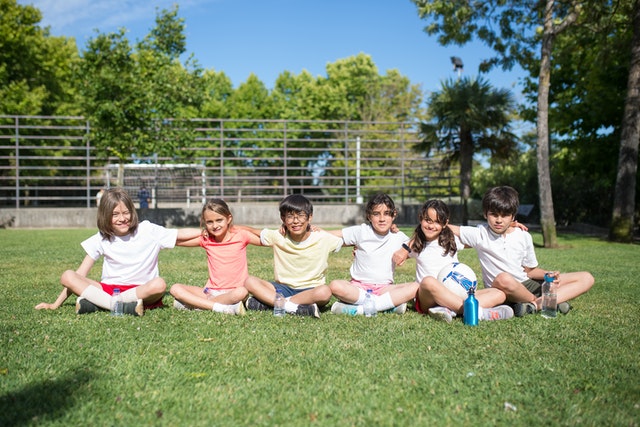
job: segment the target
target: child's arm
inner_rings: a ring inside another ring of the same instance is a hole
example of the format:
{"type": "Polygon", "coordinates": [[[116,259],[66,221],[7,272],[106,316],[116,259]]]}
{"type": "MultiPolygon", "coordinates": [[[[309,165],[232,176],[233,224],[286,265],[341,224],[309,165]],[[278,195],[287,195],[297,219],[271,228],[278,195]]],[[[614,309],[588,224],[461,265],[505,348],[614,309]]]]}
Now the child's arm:
{"type": "MultiPolygon", "coordinates": [[[[45,303],[43,302],[36,305],[34,309],[47,309],[54,310],[60,307],[72,293],[68,288],[64,287],[54,303],[45,303]]],[[[81,264],[76,271],[76,273],[86,278],[88,274],[95,262],[89,255],[86,255],[81,264]]]]}
{"type": "Polygon", "coordinates": [[[394,252],[393,256],[392,257],[392,261],[398,266],[399,266],[403,265],[406,260],[411,252],[407,248],[411,249],[411,247],[413,242],[411,239],[410,241],[404,244],[401,248],[394,252]]]}
{"type": "Polygon", "coordinates": [[[60,307],[64,302],[71,294],[68,288],[64,287],[60,294],[54,302],[55,303],[48,303],[42,302],[36,305],[35,308],[37,310],[45,309],[54,310],[60,307]]]}
{"type": "Polygon", "coordinates": [[[178,232],[176,240],[176,245],[179,246],[192,247],[199,246],[201,230],[197,228],[186,228],[182,229],[178,229],[178,232]]]}
{"type": "Polygon", "coordinates": [[[237,227],[237,228],[245,230],[251,233],[256,236],[260,237],[260,235],[262,230],[243,225],[235,225],[234,223],[233,227],[237,227]]]}
{"type": "Polygon", "coordinates": [[[449,223],[447,226],[453,233],[455,236],[459,238],[460,236],[460,226],[454,225],[453,225],[449,223]]]}

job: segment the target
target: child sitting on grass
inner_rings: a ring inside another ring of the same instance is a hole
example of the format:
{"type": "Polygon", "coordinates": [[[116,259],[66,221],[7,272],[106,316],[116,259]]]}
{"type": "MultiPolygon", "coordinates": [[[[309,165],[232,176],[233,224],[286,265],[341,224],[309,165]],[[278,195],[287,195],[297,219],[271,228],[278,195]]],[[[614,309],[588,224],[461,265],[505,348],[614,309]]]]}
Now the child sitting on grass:
{"type": "Polygon", "coordinates": [[[366,210],[367,223],[329,232],[342,238],[345,246],[355,246],[354,259],[350,268],[351,280],[332,280],[329,286],[333,294],[340,301],[333,303],[331,311],[336,314],[364,314],[363,305],[368,291],[370,291],[375,304],[376,311],[386,311],[391,309],[398,314],[403,314],[406,310],[407,302],[414,298],[418,287],[417,283],[413,282],[394,285],[395,265],[392,260],[394,252],[407,242],[408,238],[405,233],[391,231],[397,211],[393,201],[387,194],[377,194],[367,203],[366,210]]]}
{"type": "Polygon", "coordinates": [[[330,253],[339,251],[343,242],[341,238],[324,231],[312,231],[310,225],[313,214],[313,205],[304,195],[294,194],[283,199],[279,206],[279,213],[285,229],[284,236],[280,229],[249,230],[260,236],[262,245],[273,247],[275,282],[270,282],[250,275],[244,285],[253,296],[247,299],[247,310],[272,310],[276,293],[280,293],[286,298],[285,312],[319,318],[319,307],[327,304],[332,296],[330,288],[326,284],[326,272],[328,268],[328,257],[330,253]]]}
{"type": "MultiPolygon", "coordinates": [[[[514,314],[518,317],[538,312],[541,308],[541,283],[547,270],[539,269],[531,235],[517,227],[512,227],[519,205],[518,194],[516,190],[508,186],[490,188],[485,194],[482,201],[483,213],[488,223],[476,227],[448,225],[465,245],[476,248],[480,262],[485,286],[496,288],[505,293],[507,302],[513,303],[514,314]]],[[[555,272],[557,291],[558,310],[565,315],[571,308],[567,301],[585,293],[593,286],[594,278],[588,271],[564,273],[555,272]]]]}
{"type": "Polygon", "coordinates": [[[139,316],[144,315],[144,309],[156,308],[163,305],[162,299],[166,289],[166,282],[159,276],[158,263],[159,250],[166,248],[172,248],[198,236],[201,232],[197,229],[170,229],[145,221],[139,222],[133,201],[126,191],[120,188],[112,188],[105,191],[98,206],[97,221],[99,232],[82,242],[82,246],[87,254],[77,270],[67,270],[62,274],[61,283],[64,288],[54,303],[39,303],[35,309],[57,309],[72,294],[78,295],[76,302],[76,313],[81,314],[110,309],[112,294],[116,288],[120,289],[124,313],[139,316]],[[101,280],[98,282],[87,277],[94,264],[101,256],[104,257],[101,280]]]}
{"type": "Polygon", "coordinates": [[[170,290],[171,295],[175,298],[174,307],[180,309],[194,309],[211,310],[223,313],[241,315],[245,312],[243,302],[249,294],[243,284],[248,276],[246,249],[248,244],[260,245],[260,238],[254,234],[244,229],[232,225],[233,217],[227,204],[222,199],[211,199],[203,207],[200,221],[203,232],[201,236],[184,243],[184,246],[201,246],[206,250],[208,264],[209,278],[204,288],[197,286],[191,286],[177,283],[172,286],[170,290]]]}
{"type": "MultiPolygon", "coordinates": [[[[457,252],[465,247],[455,236],[452,231],[448,228],[450,213],[448,206],[442,200],[432,199],[424,203],[419,214],[419,223],[416,227],[409,245],[409,250],[401,249],[394,254],[394,259],[400,266],[406,259],[407,255],[416,259],[416,279],[419,283],[415,307],[419,313],[427,313],[435,319],[451,322],[454,317],[462,315],[467,292],[460,286],[450,288],[441,283],[437,278],[442,269],[458,261],[457,252]]],[[[504,293],[497,289],[490,288],[486,287],[475,292],[480,307],[479,314],[479,320],[493,320],[508,319],[513,317],[513,310],[508,305],[499,305],[505,301],[506,297],[504,293]]]]}

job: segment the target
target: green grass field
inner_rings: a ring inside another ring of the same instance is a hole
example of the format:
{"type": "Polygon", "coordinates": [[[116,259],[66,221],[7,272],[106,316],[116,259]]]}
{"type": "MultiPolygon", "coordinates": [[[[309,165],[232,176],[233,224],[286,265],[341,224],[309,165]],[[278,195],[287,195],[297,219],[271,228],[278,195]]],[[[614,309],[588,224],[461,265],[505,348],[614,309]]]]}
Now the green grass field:
{"type": "MultiPolygon", "coordinates": [[[[573,301],[573,311],[556,319],[544,319],[538,315],[466,327],[460,320],[448,325],[410,311],[404,315],[381,314],[374,318],[337,316],[325,311],[319,319],[295,317],[275,318],[268,312],[248,312],[244,318],[207,312],[184,312],[170,308],[148,311],[143,318],[112,318],[106,313],[75,315],[75,298],[71,298],[57,311],[36,311],[33,306],[42,301],[52,302],[60,291],[59,278],[64,269],[76,269],[84,255],[79,243],[96,230],[0,230],[1,343],[0,368],[0,426],[46,425],[153,426],[310,425],[337,426],[408,425],[596,425],[637,426],[640,422],[640,303],[640,246],[607,243],[596,238],[560,234],[561,250],[536,249],[541,266],[565,271],[590,270],[597,281],[589,293],[573,301]]],[[[178,248],[161,252],[160,269],[168,284],[179,282],[203,286],[207,274],[204,250],[197,248],[178,248]]],[[[250,274],[272,279],[272,256],[270,248],[249,248],[250,274]]],[[[330,258],[329,279],[347,277],[352,252],[347,247],[330,258]]],[[[397,282],[413,280],[414,263],[410,261],[397,272],[397,282]]],[[[464,250],[459,257],[479,272],[475,250],[464,250]]],[[[534,232],[534,240],[539,246],[543,238],[534,232]]],[[[100,263],[91,273],[98,279],[100,263]]],[[[164,302],[170,307],[173,299],[167,295],[164,302]]]]}

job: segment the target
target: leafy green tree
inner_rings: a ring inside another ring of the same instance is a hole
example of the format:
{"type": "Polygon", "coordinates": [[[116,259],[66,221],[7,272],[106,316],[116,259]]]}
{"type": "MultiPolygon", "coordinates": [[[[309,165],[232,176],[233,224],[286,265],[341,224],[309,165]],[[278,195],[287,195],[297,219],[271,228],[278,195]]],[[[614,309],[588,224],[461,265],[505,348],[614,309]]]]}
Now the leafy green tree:
{"type": "Polygon", "coordinates": [[[92,137],[95,143],[105,154],[117,157],[119,161],[118,183],[122,182],[124,163],[133,156],[146,157],[153,155],[173,156],[193,139],[187,119],[194,116],[201,106],[203,88],[197,63],[189,69],[179,63],[178,56],[184,52],[183,21],[177,17],[177,7],[171,11],[161,10],[156,20],[156,26],[146,38],[133,49],[125,35],[125,30],[121,29],[118,33],[100,34],[89,40],[82,61],[82,85],[85,102],[85,109],[92,121],[92,137]]]}
{"type": "Polygon", "coordinates": [[[485,61],[481,66],[481,71],[485,71],[496,65],[509,70],[518,63],[525,68],[533,63],[538,63],[537,132],[538,179],[542,229],[545,247],[557,247],[557,241],[549,165],[549,137],[548,118],[551,57],[554,41],[558,35],[576,22],[582,8],[581,3],[576,0],[547,0],[541,1],[519,0],[506,3],[500,0],[482,0],[471,3],[465,0],[411,0],[417,5],[420,17],[431,21],[426,30],[429,35],[438,35],[439,42],[444,45],[455,43],[461,45],[467,43],[475,37],[485,43],[495,51],[496,56],[485,61]],[[535,52],[539,49],[539,57],[535,52]]]}
{"type": "Polygon", "coordinates": [[[79,58],[73,39],[50,36],[48,28],[39,27],[42,16],[39,10],[32,6],[19,6],[15,0],[0,0],[0,114],[35,115],[78,114],[77,101],[77,94],[74,88],[74,72],[79,58]]]}
{"type": "Polygon", "coordinates": [[[421,131],[424,136],[424,142],[415,146],[417,150],[429,153],[433,148],[449,151],[451,155],[445,156],[444,161],[447,166],[453,161],[458,161],[460,165],[460,193],[463,204],[463,223],[468,224],[468,200],[471,194],[471,181],[474,152],[490,152],[492,157],[506,158],[512,155],[516,148],[517,138],[510,132],[510,124],[515,104],[510,90],[493,88],[489,83],[481,78],[474,79],[466,77],[458,80],[450,79],[442,83],[442,91],[433,92],[428,101],[428,111],[431,121],[422,124],[421,131]]]}

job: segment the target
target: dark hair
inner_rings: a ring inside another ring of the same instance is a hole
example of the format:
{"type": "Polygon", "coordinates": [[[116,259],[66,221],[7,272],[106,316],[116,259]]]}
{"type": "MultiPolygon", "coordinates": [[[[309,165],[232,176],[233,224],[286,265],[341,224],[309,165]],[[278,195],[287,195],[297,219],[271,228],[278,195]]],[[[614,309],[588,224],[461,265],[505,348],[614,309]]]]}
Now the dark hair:
{"type": "Polygon", "coordinates": [[[428,209],[433,209],[436,214],[436,221],[443,227],[438,239],[438,243],[444,250],[443,255],[449,254],[454,255],[457,251],[457,246],[455,240],[455,236],[452,231],[447,225],[450,217],[450,211],[447,205],[443,201],[435,199],[431,199],[423,204],[421,211],[418,217],[419,224],[415,228],[412,238],[412,250],[420,254],[427,244],[427,240],[421,226],[421,221],[429,218],[428,213],[428,209]]]}
{"type": "Polygon", "coordinates": [[[127,192],[121,188],[111,188],[106,190],[101,198],[100,204],[98,208],[97,219],[97,226],[101,235],[104,239],[111,240],[115,235],[112,222],[113,218],[113,211],[121,201],[130,212],[129,233],[133,234],[137,229],[139,221],[133,201],[127,192]]]}
{"type": "Polygon", "coordinates": [[[206,211],[211,211],[220,215],[227,217],[232,217],[230,209],[224,200],[217,198],[213,198],[208,200],[205,204],[202,209],[200,220],[200,224],[201,228],[205,229],[204,216],[206,211]]]}
{"type": "Polygon", "coordinates": [[[519,206],[518,192],[510,186],[500,186],[491,188],[485,192],[482,202],[483,212],[485,216],[490,213],[507,216],[507,215],[516,216],[519,206]]]}
{"type": "Polygon", "coordinates": [[[384,205],[391,211],[394,218],[397,214],[397,210],[393,201],[391,197],[386,194],[382,193],[378,193],[369,200],[366,206],[365,211],[366,218],[367,222],[370,222],[369,217],[373,212],[374,208],[379,205],[384,205]]]}
{"type": "Polygon", "coordinates": [[[311,217],[313,213],[313,207],[310,201],[304,196],[300,194],[293,194],[288,196],[280,202],[279,209],[280,215],[283,222],[285,217],[288,213],[305,213],[309,217],[311,217]]]}

